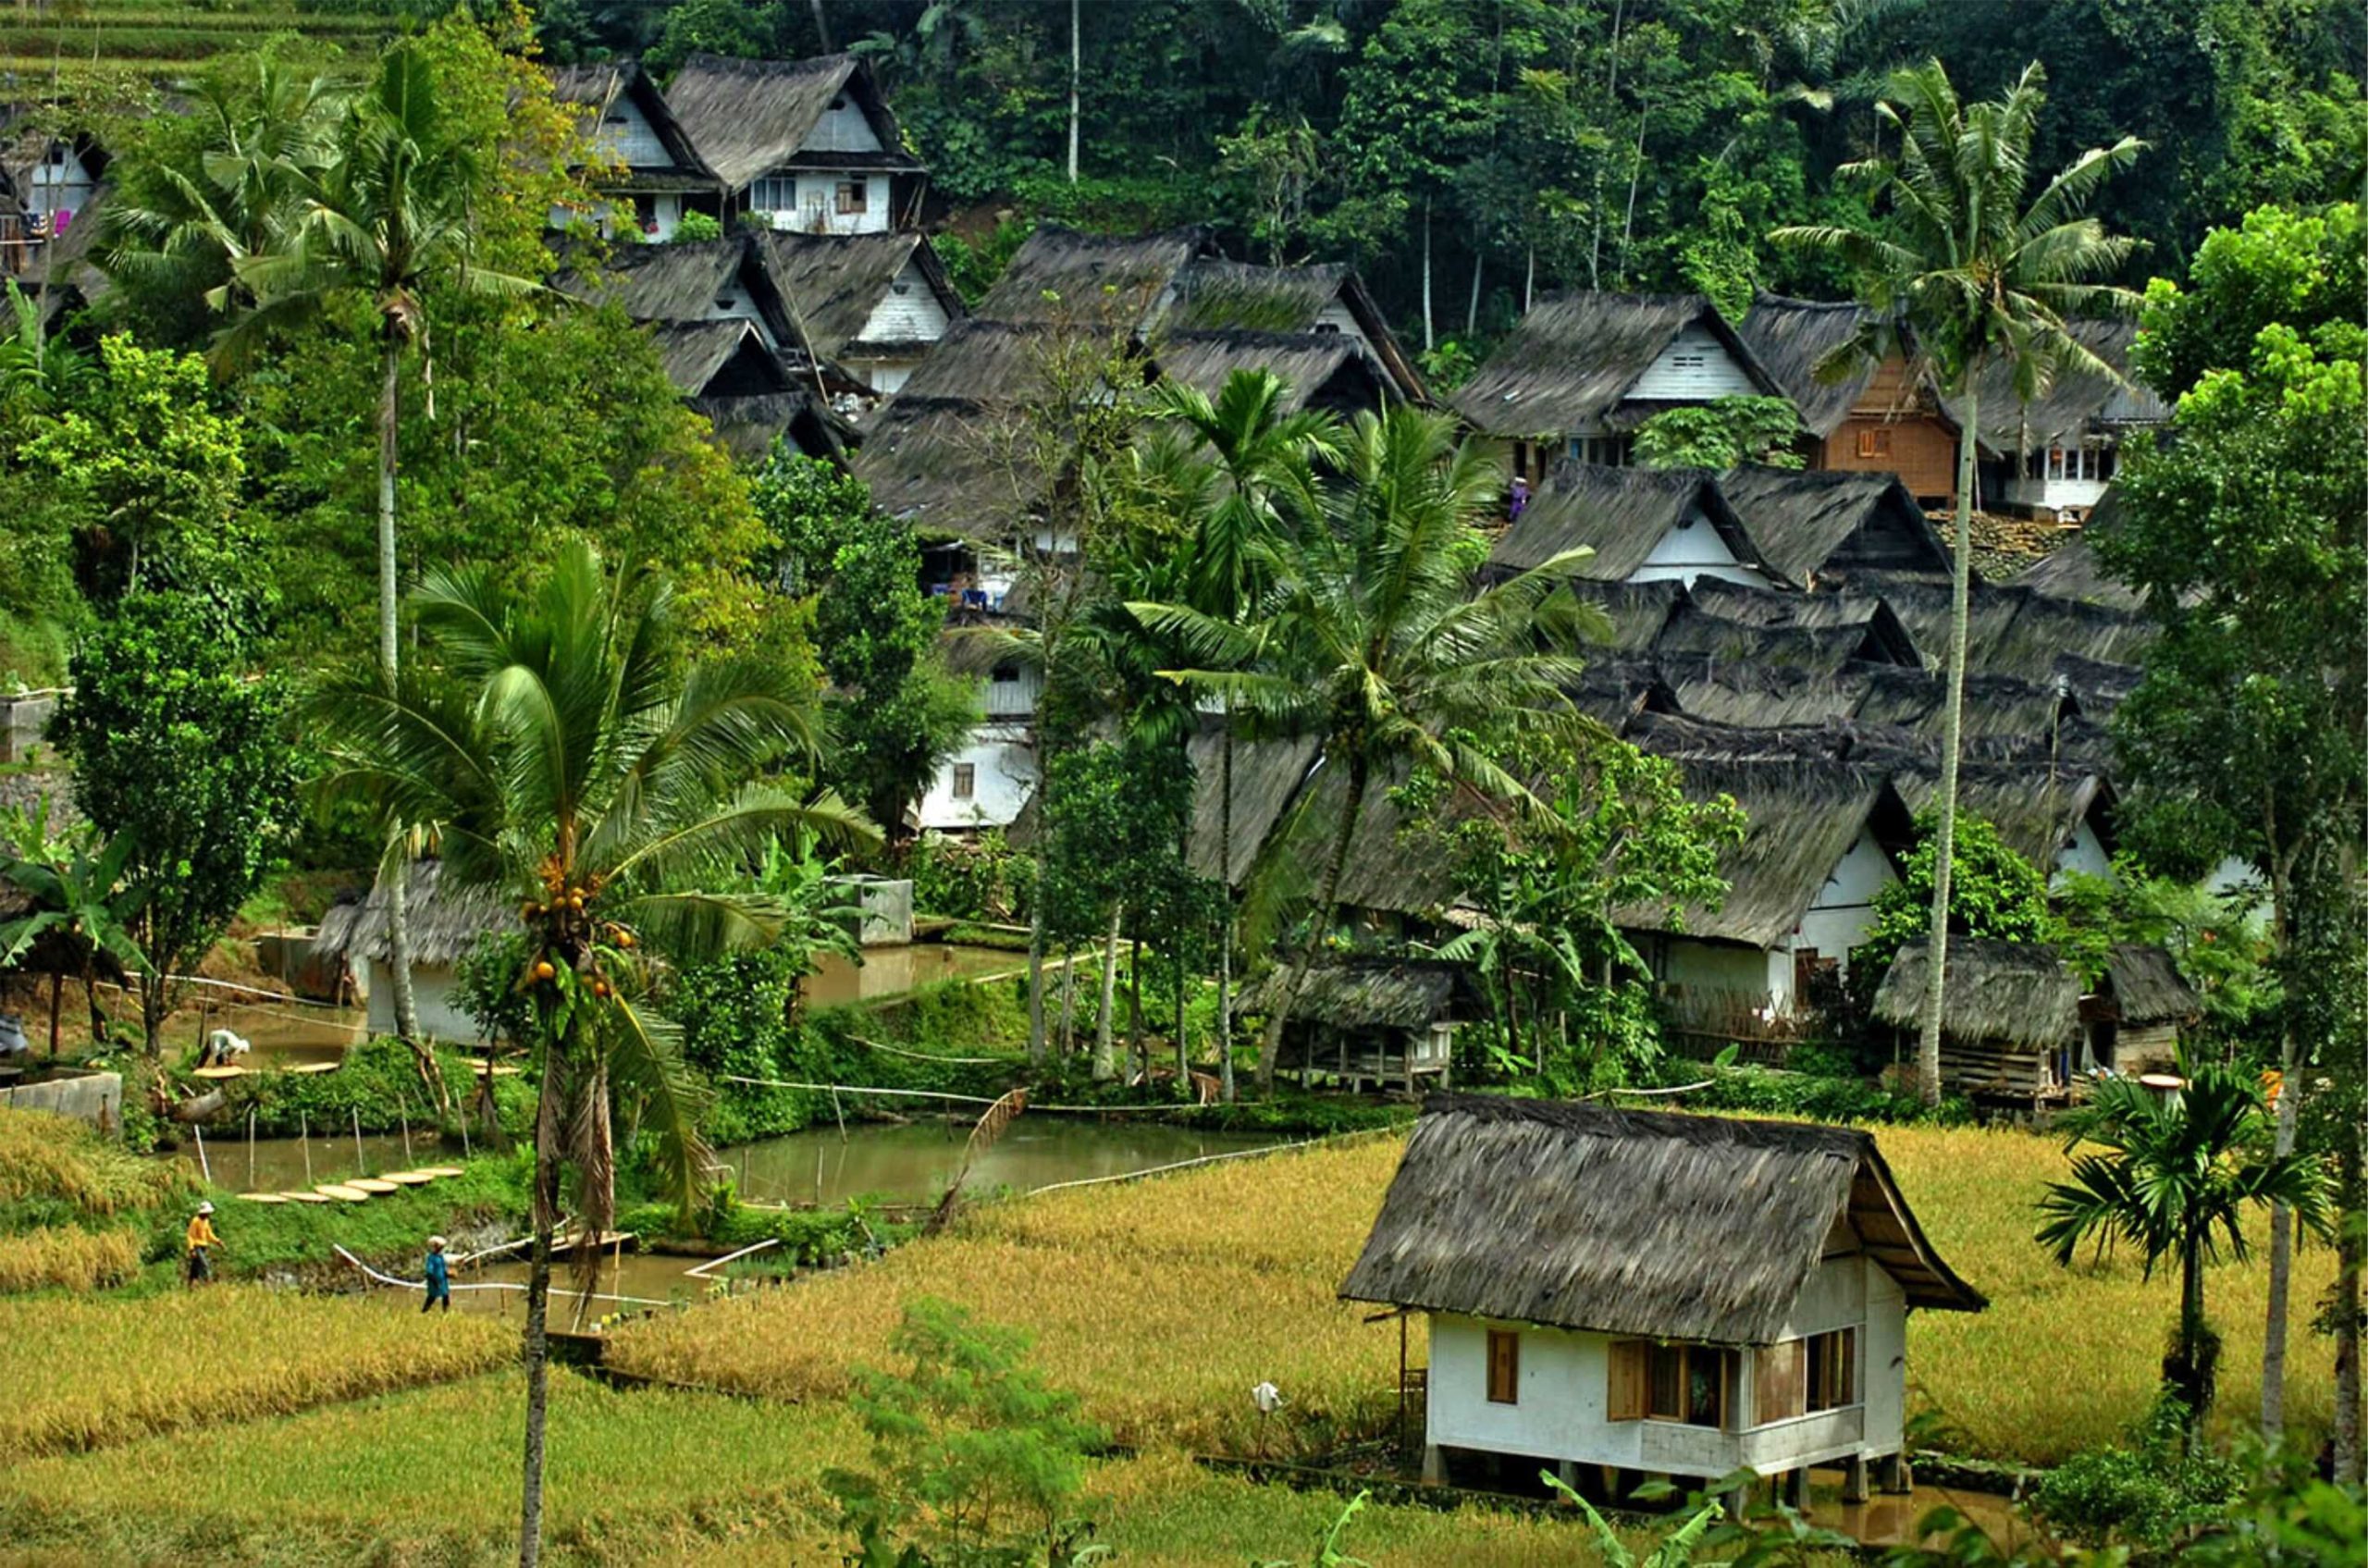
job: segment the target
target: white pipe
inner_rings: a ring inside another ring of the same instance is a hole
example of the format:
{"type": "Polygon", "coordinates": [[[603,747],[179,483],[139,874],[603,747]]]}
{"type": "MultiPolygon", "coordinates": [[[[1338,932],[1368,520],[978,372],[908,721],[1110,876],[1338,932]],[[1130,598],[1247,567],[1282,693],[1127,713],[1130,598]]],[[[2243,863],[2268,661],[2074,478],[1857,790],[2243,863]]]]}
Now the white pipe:
{"type": "Polygon", "coordinates": [[[769,1238],[757,1243],[722,1257],[714,1259],[685,1271],[687,1278],[707,1278],[709,1270],[722,1266],[742,1258],[781,1244],[779,1238],[769,1238]]]}
{"type": "MultiPolygon", "coordinates": [[[[345,1261],[373,1281],[388,1287],[425,1291],[425,1281],[415,1282],[383,1274],[364,1263],[340,1245],[333,1244],[333,1250],[345,1261]]],[[[584,1299],[601,1300],[652,1306],[672,1306],[673,1302],[589,1291],[584,1299]]],[[[507,1282],[459,1283],[448,1286],[452,1290],[492,1290],[526,1291],[527,1286],[507,1282]]],[[[577,1293],[562,1286],[560,1293],[572,1295],[577,1293]]]]}

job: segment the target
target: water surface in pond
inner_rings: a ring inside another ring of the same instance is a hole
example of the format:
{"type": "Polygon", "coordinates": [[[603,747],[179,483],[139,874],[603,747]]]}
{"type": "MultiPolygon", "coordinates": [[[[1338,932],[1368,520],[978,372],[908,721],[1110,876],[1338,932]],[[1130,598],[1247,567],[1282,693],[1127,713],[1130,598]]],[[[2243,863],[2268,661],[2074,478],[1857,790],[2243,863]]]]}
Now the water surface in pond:
{"type": "MultiPolygon", "coordinates": [[[[760,1202],[809,1202],[833,1204],[864,1193],[911,1203],[933,1199],[960,1170],[971,1124],[965,1119],[895,1125],[850,1125],[844,1141],[835,1127],[816,1129],[721,1151],[744,1199],[760,1202]]],[[[1265,1146],[1280,1141],[1275,1134],[1206,1131],[1134,1120],[1089,1120],[1048,1114],[1022,1115],[974,1165],[968,1184],[976,1191],[1000,1187],[1027,1191],[1058,1182],[1126,1174],[1210,1155],[1265,1146]]]]}

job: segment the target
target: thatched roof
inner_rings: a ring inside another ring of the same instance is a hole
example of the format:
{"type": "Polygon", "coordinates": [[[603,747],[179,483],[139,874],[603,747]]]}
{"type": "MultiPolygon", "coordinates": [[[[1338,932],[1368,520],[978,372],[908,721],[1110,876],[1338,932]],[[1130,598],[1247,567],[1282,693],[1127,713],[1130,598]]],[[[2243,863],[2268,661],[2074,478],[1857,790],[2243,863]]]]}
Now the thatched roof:
{"type": "Polygon", "coordinates": [[[777,229],[761,231],[753,238],[758,255],[812,352],[822,358],[836,358],[852,347],[862,348],[861,335],[875,310],[908,265],[918,270],[951,321],[960,319],[965,310],[927,237],[916,231],[819,236],[777,229]]]}
{"type": "Polygon", "coordinates": [[[651,323],[648,328],[669,379],[686,398],[747,396],[792,391],[791,376],[778,356],[766,348],[755,323],[736,318],[719,321],[692,320],[651,323]]]}
{"type": "MultiPolygon", "coordinates": [[[[2086,530],[2006,581],[2008,585],[2049,598],[2066,599],[2134,613],[2144,609],[2142,595],[2106,574],[2086,530]]],[[[2089,528],[2101,526],[2101,515],[2112,503],[2112,490],[2091,513],[2089,528]]]]}
{"type": "Polygon", "coordinates": [[[1872,380],[1876,367],[1870,361],[1854,364],[1846,375],[1830,381],[1816,374],[1820,361],[1856,337],[1868,313],[1856,302],[1822,302],[1757,292],[1748,314],[1735,330],[1797,407],[1803,430],[1816,438],[1825,438],[1843,423],[1872,380]]]}
{"type": "MultiPolygon", "coordinates": [[[[1766,948],[1792,932],[1863,831],[1893,851],[1904,848],[1910,834],[1909,816],[1883,769],[1805,757],[1751,758],[1679,753],[1687,796],[1697,800],[1729,794],[1744,810],[1748,821],[1744,840],[1722,855],[1719,871],[1731,886],[1718,911],[1689,907],[1673,916],[1657,907],[1622,912],[1622,924],[1766,948]]],[[[1639,741],[1660,749],[1649,734],[1639,741]]]]}
{"type": "MultiPolygon", "coordinates": [[[[1419,1029],[1441,1019],[1448,1011],[1453,990],[1452,966],[1408,961],[1396,963],[1324,963],[1311,969],[1287,1016],[1294,1019],[1309,1019],[1340,1029],[1419,1029]]],[[[1236,1005],[1242,1013],[1265,1015],[1280,1006],[1289,976],[1285,968],[1276,968],[1242,991],[1236,1005]]]]}
{"type": "MultiPolygon", "coordinates": [[[[426,860],[411,865],[406,883],[406,913],[413,961],[419,966],[455,964],[485,937],[512,929],[518,922],[514,908],[500,888],[457,890],[444,888],[440,861],[426,860]]],[[[358,968],[365,961],[383,961],[388,957],[384,885],[374,886],[365,898],[342,901],[329,907],[317,928],[312,949],[314,956],[358,968]]]]}
{"type": "Polygon", "coordinates": [[[1343,414],[1379,409],[1399,396],[1399,389],[1368,357],[1355,338],[1343,334],[1289,333],[1236,329],[1216,331],[1179,331],[1164,335],[1157,347],[1157,365],[1164,376],[1215,397],[1235,370],[1269,370],[1289,385],[1288,412],[1312,406],[1343,414]]]}
{"type": "MultiPolygon", "coordinates": [[[[2012,364],[1995,355],[1978,381],[1980,443],[1992,452],[2004,454],[2045,450],[2052,445],[2075,445],[2083,436],[2164,422],[2169,413],[2158,396],[2133,381],[2123,384],[2091,374],[2066,374],[2027,406],[2016,395],[2012,364]]],[[[2068,324],[2073,338],[2126,378],[2130,375],[2128,352],[2139,330],[2134,321],[2083,319],[2068,324]]],[[[1951,414],[1962,419],[1963,399],[1953,401],[1951,414]]]]}
{"type": "Polygon", "coordinates": [[[1043,323],[1015,323],[981,316],[974,316],[954,323],[913,372],[898,393],[898,398],[960,399],[984,403],[1016,403],[1043,396],[1048,356],[1059,352],[1060,329],[1043,323]]]}
{"type": "MultiPolygon", "coordinates": [[[[1960,765],[1959,811],[1983,819],[1996,828],[2002,842],[2046,875],[2054,866],[2058,854],[2071,844],[2085,821],[2109,853],[2116,841],[2110,817],[2116,796],[2102,772],[2070,763],[2059,768],[2045,763],[1967,761],[1960,765]]],[[[1937,798],[1938,757],[1895,774],[1894,782],[1911,810],[1922,811],[1937,798]]]]}
{"type": "MultiPolygon", "coordinates": [[[[2073,1042],[2079,1034],[2080,982],[2052,946],[1952,935],[1948,945],[1942,1018],[1943,1037],[2025,1051],[2048,1051],[2073,1042]]],[[[1927,986],[1928,950],[1923,940],[1903,945],[1876,992],[1872,1011],[1877,1019],[1906,1030],[1917,1027],[1927,986]]]]}
{"type": "Polygon", "coordinates": [[[2116,944],[2109,950],[2103,989],[2109,994],[2115,1016],[2123,1023],[2137,1026],[2193,1022],[2201,1014],[2201,999],[2180,974],[2172,954],[2157,945],[2116,944]]]}
{"type": "Polygon", "coordinates": [[[1604,582],[1586,580],[1572,582],[1570,589],[1580,601],[1600,611],[1612,626],[1610,638],[1594,647],[1622,653],[1642,653],[1652,648],[1674,615],[1682,613],[1690,603],[1687,586],[1673,578],[1642,582],[1604,582]]]}
{"type": "Polygon", "coordinates": [[[1042,224],[1031,233],[977,306],[979,315],[1003,321],[1110,321],[1138,327],[1153,318],[1167,302],[1183,268],[1210,246],[1208,232],[1197,226],[1130,237],[1089,234],[1056,224],[1042,224]]]}
{"type": "Polygon", "coordinates": [[[1235,742],[1232,772],[1230,854],[1227,865],[1218,867],[1225,802],[1222,735],[1204,732],[1189,743],[1195,784],[1194,814],[1188,845],[1194,875],[1223,879],[1234,888],[1246,885],[1257,857],[1307,781],[1321,743],[1312,736],[1235,742]]]}
{"type": "Polygon", "coordinates": [[[1322,313],[1339,297],[1351,273],[1344,264],[1281,267],[1204,258],[1194,261],[1179,277],[1177,298],[1163,322],[1172,331],[1247,331],[1279,333],[1313,332],[1322,313]]]}
{"type": "Polygon", "coordinates": [[[697,323],[709,321],[725,300],[743,301],[764,322],[777,342],[795,348],[802,342],[775,283],[757,259],[746,238],[735,236],[703,241],[673,241],[618,246],[603,267],[588,273],[564,275],[556,285],[563,291],[600,303],[613,302],[637,322],[697,323]]]}
{"type": "Polygon", "coordinates": [[[1527,570],[1569,549],[1589,548],[1596,553],[1577,567],[1578,577],[1618,583],[1633,575],[1671,531],[1705,518],[1737,561],[1748,565],[1762,564],[1758,550],[1711,473],[1698,469],[1653,469],[1563,462],[1558,463],[1531,498],[1521,517],[1508,527],[1492,547],[1488,565],[1502,570],[1527,570]]]}
{"type": "Polygon", "coordinates": [[[1924,575],[1945,584],[1951,565],[1946,546],[1911,495],[1894,475],[1829,471],[1798,472],[1750,464],[1720,475],[1720,488],[1750,535],[1759,553],[1782,576],[1806,586],[1833,576],[1869,572],[1924,575]]]}
{"type": "Polygon", "coordinates": [[[1848,1220],[1868,1255],[1900,1284],[1911,1307],[1977,1311],[1987,1302],[1948,1268],[1923,1235],[1869,1133],[1859,1130],[1600,1108],[1584,1104],[1437,1093],[1426,1104],[1362,1253],[1339,1290],[1345,1299],[1578,1330],[1742,1345],[1772,1343],[1783,1330],[1839,1220],[1848,1220]]]}
{"type": "Polygon", "coordinates": [[[850,426],[814,397],[802,381],[783,391],[689,399],[691,409],[708,417],[721,444],[735,457],[751,462],[763,460],[777,439],[784,438],[796,452],[844,467],[855,436],[850,426]]]}
{"type": "MultiPolygon", "coordinates": [[[[2035,685],[2053,685],[2058,658],[2066,653],[2104,663],[2140,664],[2158,634],[2153,624],[2139,612],[2038,593],[2026,586],[1996,586],[1976,581],[1971,589],[1967,634],[1968,671],[2007,675],[2035,685]]],[[[1953,612],[1946,585],[1890,573],[1854,574],[1848,580],[1851,590],[1883,597],[1924,649],[1946,648],[1953,612]]]]}
{"type": "Polygon", "coordinates": [[[902,134],[865,65],[845,54],[796,61],[743,60],[694,53],[667,86],[667,100],[702,161],[734,192],[746,188],[757,177],[800,162],[798,153],[835,98],[844,93],[861,109],[882,150],[860,154],[851,163],[832,157],[839,167],[918,171],[922,166],[905,150],[902,134]]]}
{"type": "Polygon", "coordinates": [[[578,106],[580,132],[598,145],[602,118],[619,99],[628,100],[641,114],[669,154],[670,162],[663,166],[631,165],[634,173],[650,170],[696,177],[698,183],[711,190],[719,183],[709,175],[665,97],[637,61],[561,66],[549,69],[554,101],[578,106]]]}
{"type": "Polygon", "coordinates": [[[1878,661],[1920,667],[1925,662],[1911,635],[1888,605],[1878,597],[1836,592],[1806,594],[1758,589],[1708,576],[1698,579],[1688,593],[1692,611],[1731,622],[1778,630],[1856,629],[1867,640],[1868,650],[1856,656],[1878,661]]]}
{"type": "Polygon", "coordinates": [[[866,482],[877,505],[925,534],[986,538],[1006,537],[1022,505],[1010,467],[998,455],[999,430],[1006,415],[984,404],[968,400],[920,397],[904,390],[874,416],[853,463],[853,472],[866,482]]]}
{"type": "Polygon", "coordinates": [[[1764,393],[1782,397],[1783,391],[1706,297],[1699,295],[1645,295],[1581,291],[1547,297],[1532,307],[1466,386],[1449,401],[1481,433],[1504,438],[1559,436],[1611,422],[1633,387],[1683,330],[1698,324],[1707,327],[1764,393]]]}

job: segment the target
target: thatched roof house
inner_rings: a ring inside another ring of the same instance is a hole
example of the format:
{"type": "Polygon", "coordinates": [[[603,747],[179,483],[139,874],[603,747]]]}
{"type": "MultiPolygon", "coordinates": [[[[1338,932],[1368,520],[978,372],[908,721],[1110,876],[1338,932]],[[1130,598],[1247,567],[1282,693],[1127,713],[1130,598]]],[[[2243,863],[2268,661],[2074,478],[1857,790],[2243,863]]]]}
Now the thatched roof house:
{"type": "MultiPolygon", "coordinates": [[[[2081,1041],[2081,981],[2051,945],[1951,936],[1942,1004],[1942,1072],[1943,1083],[1959,1093],[2029,1101],[2061,1093],[2078,1068],[2074,1055],[2081,1041]]],[[[1918,1029],[1929,974],[1928,946],[1920,940],[1903,945],[1877,989],[1872,1006],[1873,1018],[1910,1036],[1918,1029]]]]}
{"type": "MultiPolygon", "coordinates": [[[[2046,875],[2061,870],[2105,876],[2119,839],[2112,819],[2118,798],[2109,778],[2099,769],[2074,763],[1967,761],[1960,767],[1959,812],[1985,820],[1997,829],[2002,842],[2046,875]]],[[[1937,758],[1897,772],[1896,784],[1912,810],[1924,810],[1937,796],[1937,758]]]]}
{"type": "Polygon", "coordinates": [[[1013,473],[997,450],[1009,416],[969,399],[917,397],[907,389],[872,417],[852,468],[884,511],[929,536],[1003,540],[1023,500],[1016,491],[1013,473]]]}
{"type": "Polygon", "coordinates": [[[1979,1311],[1987,1301],[1949,1268],[1921,1231],[1869,1132],[1855,1129],[1604,1108],[1581,1103],[1441,1093],[1428,1099],[1367,1241],[1339,1291],[1348,1300],[1615,1334],[1756,1346],[1779,1339],[1837,1223],[1850,1223],[1865,1249],[1902,1287],[1911,1306],[1979,1311]]]}
{"type": "Polygon", "coordinates": [[[1095,235],[1050,223],[1037,226],[977,306],[978,315],[1005,322],[1108,322],[1138,330],[1160,315],[1173,301],[1178,277],[1191,260],[1211,252],[1212,240],[1206,228],[1190,227],[1140,236],[1095,235]]]}
{"type": "MultiPolygon", "coordinates": [[[[1445,1015],[1454,990],[1454,976],[1449,965],[1405,961],[1320,964],[1311,969],[1288,1011],[1290,1019],[1313,1020],[1346,1030],[1412,1029],[1424,1027],[1445,1015]]],[[[1279,966],[1243,989],[1237,1004],[1244,1014],[1265,1014],[1281,1006],[1289,974],[1279,966]]]]}
{"type": "Polygon", "coordinates": [[[758,327],[768,348],[801,357],[811,352],[772,276],[745,235],[709,241],[619,246],[598,271],[561,276],[557,288],[597,303],[617,303],[632,320],[646,323],[705,323],[744,319],[758,327]]]}
{"type": "MultiPolygon", "coordinates": [[[[1704,651],[1709,647],[1687,626],[1696,621],[1771,634],[1761,646],[1768,660],[1782,662],[1781,634],[1839,634],[1837,640],[1849,649],[1846,658],[1920,669],[1924,661],[1913,638],[1890,607],[1879,598],[1836,593],[1812,595],[1762,590],[1708,576],[1692,585],[1686,609],[1673,616],[1659,648],[1671,651],[1704,651]]],[[[1720,637],[1720,646],[1741,640],[1720,637]]]]}
{"type": "Polygon", "coordinates": [[[633,199],[637,215],[648,220],[660,239],[671,234],[688,197],[710,214],[722,192],[722,181],[705,165],[657,83],[636,61],[560,66],[550,69],[553,99],[576,110],[579,128],[599,158],[613,168],[600,179],[603,190],[633,199]],[[662,222],[659,198],[674,197],[662,222]]]}
{"type": "Polygon", "coordinates": [[[741,195],[759,178],[781,171],[886,171],[917,175],[923,167],[904,147],[904,138],[868,66],[845,53],[796,61],[751,60],[693,53],[667,86],[667,101],[702,161],[722,182],[727,193],[741,195]],[[857,133],[857,123],[832,123],[851,114],[870,134],[857,133]]]}
{"type": "MultiPolygon", "coordinates": [[[[411,949],[414,1002],[422,1031],[435,1039],[470,1040],[480,1033],[475,1021],[459,1005],[454,994],[459,963],[487,937],[517,928],[517,912],[500,888],[456,890],[446,886],[440,861],[414,862],[406,880],[406,915],[411,949]]],[[[373,887],[366,897],[339,901],[324,915],[312,945],[312,960],[334,973],[343,966],[367,993],[369,1026],[373,1033],[392,1033],[395,1028],[384,884],[373,887]]]]}
{"type": "Polygon", "coordinates": [[[1178,331],[1163,335],[1156,346],[1156,363],[1162,377],[1192,387],[1214,398],[1235,371],[1268,370],[1289,384],[1285,411],[1315,408],[1344,416],[1383,407],[1402,398],[1403,391],[1355,337],[1344,334],[1287,333],[1230,329],[1220,331],[1178,331]]]}
{"type": "Polygon", "coordinates": [[[1869,573],[1946,583],[1951,565],[1947,548],[1912,495],[1897,478],[1886,474],[1789,471],[1749,464],[1720,476],[1720,487],[1765,561],[1785,579],[1809,587],[1869,573]]]}
{"type": "MultiPolygon", "coordinates": [[[[1575,581],[1570,586],[1575,598],[1602,614],[1611,627],[1611,636],[1589,648],[1591,659],[1600,663],[1600,650],[1622,654],[1645,653],[1654,646],[1673,616],[1684,613],[1692,602],[1688,586],[1674,578],[1627,582],[1575,581]]],[[[1505,563],[1510,570],[1521,569],[1511,562],[1505,563]]]]}
{"type": "Polygon", "coordinates": [[[1493,570],[1528,570],[1568,549],[1585,548],[1595,553],[1576,566],[1576,576],[1599,582],[1634,583],[1668,579],[1690,585],[1707,574],[1762,583],[1790,581],[1768,564],[1713,474],[1702,469],[1648,469],[1566,462],[1557,464],[1519,517],[1496,539],[1487,562],[1493,570]]]}
{"type": "MultiPolygon", "coordinates": [[[[2106,574],[2086,531],[2006,580],[2006,585],[2048,598],[2069,600],[2120,611],[2136,612],[2144,610],[2143,595],[2106,574]]],[[[2098,506],[2090,520],[2090,527],[2105,526],[2105,512],[2114,505],[2110,493],[2098,506]]]]}
{"type": "Polygon", "coordinates": [[[1701,295],[1634,295],[1581,291],[1549,297],[1532,307],[1469,383],[1449,400],[1477,432],[1506,444],[1512,472],[1536,480],[1561,457],[1613,463],[1628,462],[1630,433],[1653,414],[1735,395],[1784,396],[1783,391],[1712,304],[1701,295]]]}
{"type": "MultiPolygon", "coordinates": [[[[2163,423],[2169,412],[2159,396],[2130,379],[2129,350],[2138,333],[2134,321],[2078,320],[2070,323],[2070,334],[2115,375],[2067,370],[2026,405],[2016,394],[2013,367],[2002,359],[1991,364],[1979,381],[1980,443],[1987,457],[1981,491],[1992,506],[2061,520],[2084,519],[2103,500],[2117,469],[2119,442],[2127,433],[2163,423]]],[[[1952,407],[1962,414],[1961,398],[1952,407]]]]}
{"type": "Polygon", "coordinates": [[[1356,340],[1392,386],[1395,398],[1426,403],[1429,395],[1421,377],[1358,275],[1344,263],[1272,267],[1204,256],[1193,258],[1178,276],[1172,302],[1158,325],[1170,335],[1233,332],[1347,337],[1356,340]]]}
{"type": "Polygon", "coordinates": [[[902,389],[913,369],[966,310],[928,238],[916,231],[816,235],[775,228],[754,236],[757,253],[811,352],[823,359],[841,363],[880,394],[893,394],[902,389]]]}
{"type": "Polygon", "coordinates": [[[1920,502],[1946,507],[1955,497],[1956,428],[1930,376],[1897,352],[1879,362],[1859,355],[1848,363],[1843,375],[1831,380],[1818,374],[1821,364],[1859,337],[1869,317],[1864,307],[1853,302],[1829,302],[1803,301],[1762,292],[1736,330],[1798,408],[1811,469],[1894,475],[1920,502]]]}
{"type": "Polygon", "coordinates": [[[2159,945],[2115,943],[2110,949],[2094,994],[2083,1000],[2082,1012],[2090,1043],[2089,1065],[2128,1076],[2175,1068],[2179,1061],[2182,1033],[2202,1019],[2202,1000],[2181,975],[2173,955],[2159,945]]]}

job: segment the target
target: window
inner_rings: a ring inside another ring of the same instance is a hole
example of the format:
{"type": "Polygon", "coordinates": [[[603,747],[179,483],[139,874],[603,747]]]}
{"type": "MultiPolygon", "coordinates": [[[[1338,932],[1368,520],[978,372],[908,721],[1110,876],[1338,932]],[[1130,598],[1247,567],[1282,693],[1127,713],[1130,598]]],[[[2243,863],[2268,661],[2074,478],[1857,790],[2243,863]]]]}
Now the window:
{"type": "Polygon", "coordinates": [[[841,215],[861,215],[867,211],[868,187],[864,179],[839,181],[836,186],[836,212],[841,215]]]}
{"type": "Polygon", "coordinates": [[[1337,323],[1320,321],[1314,327],[1314,332],[1317,335],[1338,335],[1341,329],[1337,323]]]}
{"type": "Polygon", "coordinates": [[[952,797],[957,800],[968,800],[974,798],[976,768],[974,763],[958,763],[953,766],[952,797]]]}
{"type": "Polygon", "coordinates": [[[1763,1426],[1806,1414],[1806,1341],[1795,1340],[1759,1349],[1756,1353],[1755,1377],[1755,1425],[1763,1426]]]}
{"type": "Polygon", "coordinates": [[[1628,464],[1628,440],[1626,437],[1613,435],[1572,438],[1568,446],[1569,456],[1577,462],[1611,466],[1623,466],[1628,464]]]}
{"type": "Polygon", "coordinates": [[[1649,1346],[1646,1357],[1646,1413],[1653,1418],[1716,1428],[1724,1428],[1733,1363],[1733,1352],[1708,1346],[1671,1344],[1649,1346]]]}
{"type": "Polygon", "coordinates": [[[1680,371],[1699,372],[1705,368],[1708,356],[1699,352],[1680,352],[1670,355],[1670,364],[1672,369],[1680,371]]]}
{"type": "Polygon", "coordinates": [[[1648,1379],[1651,1346],[1646,1340],[1614,1341],[1608,1348],[1610,1376],[1607,1395],[1607,1419],[1613,1421],[1641,1420],[1648,1412],[1648,1379]]]}
{"type": "Polygon", "coordinates": [[[748,204],[752,210],[762,212],[777,212],[795,211],[796,204],[796,182],[794,177],[783,175],[769,175],[754,180],[749,189],[748,204]]]}
{"type": "Polygon", "coordinates": [[[1812,1413],[1842,1408],[1856,1403],[1856,1329],[1846,1328],[1810,1337],[1806,1342],[1807,1377],[1806,1410],[1812,1413]]]}
{"type": "Polygon", "coordinates": [[[1892,432],[1888,427],[1862,428],[1857,437],[1857,453],[1860,458],[1869,459],[1891,456],[1892,451],[1892,432]]]}
{"type": "Polygon", "coordinates": [[[1518,1404],[1519,1384],[1519,1333],[1513,1330],[1491,1328],[1486,1333],[1486,1380],[1487,1399],[1491,1403],[1518,1404]]]}

